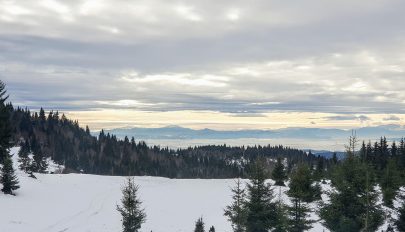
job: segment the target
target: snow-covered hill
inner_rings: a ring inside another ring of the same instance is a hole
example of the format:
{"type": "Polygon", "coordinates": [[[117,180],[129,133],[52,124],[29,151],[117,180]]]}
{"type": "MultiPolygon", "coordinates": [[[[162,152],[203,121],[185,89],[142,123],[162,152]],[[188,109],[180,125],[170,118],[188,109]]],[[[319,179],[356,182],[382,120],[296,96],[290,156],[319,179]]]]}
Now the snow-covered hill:
{"type": "MultiPolygon", "coordinates": [[[[11,232],[113,232],[121,230],[120,216],[116,209],[116,205],[121,201],[121,187],[125,181],[125,177],[118,177],[76,174],[35,174],[37,179],[30,178],[27,174],[17,171],[22,188],[16,191],[17,196],[11,196],[0,193],[0,231],[11,232]]],[[[223,215],[223,209],[231,202],[231,194],[230,187],[234,185],[234,179],[217,180],[187,179],[172,179],[153,177],[135,177],[136,182],[140,187],[140,195],[147,214],[147,221],[142,227],[141,232],[188,232],[193,231],[195,221],[202,215],[207,227],[214,225],[217,231],[224,232],[231,232],[231,226],[223,215]]],[[[310,231],[327,231],[318,221],[310,231]]],[[[281,196],[284,200],[289,201],[285,195],[286,188],[281,188],[281,196]]],[[[11,150],[15,161],[19,147],[11,150]]],[[[277,197],[280,188],[276,187],[274,191],[277,197]]],[[[319,219],[314,213],[312,219],[319,219]]],[[[317,208],[316,204],[312,204],[312,208],[317,208]]]]}

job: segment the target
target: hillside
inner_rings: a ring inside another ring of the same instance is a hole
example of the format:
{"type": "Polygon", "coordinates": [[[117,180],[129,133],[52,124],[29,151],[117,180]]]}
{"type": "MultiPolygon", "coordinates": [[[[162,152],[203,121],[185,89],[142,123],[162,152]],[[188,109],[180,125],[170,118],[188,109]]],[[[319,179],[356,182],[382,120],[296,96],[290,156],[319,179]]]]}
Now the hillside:
{"type": "MultiPolygon", "coordinates": [[[[34,173],[38,179],[29,178],[25,173],[17,171],[22,188],[16,191],[17,197],[13,196],[0,194],[0,205],[8,210],[7,214],[1,213],[0,222],[3,231],[24,232],[28,231],[37,232],[103,232],[120,231],[121,227],[120,215],[116,210],[116,204],[120,202],[121,194],[120,190],[126,178],[118,176],[114,177],[80,174],[44,174],[34,173]]],[[[147,214],[147,220],[140,231],[145,232],[153,231],[158,232],[188,232],[193,230],[195,220],[202,215],[207,226],[214,225],[219,232],[230,232],[231,228],[229,223],[223,215],[223,209],[231,202],[231,193],[230,188],[235,184],[233,179],[212,180],[188,179],[179,180],[155,177],[136,177],[136,182],[140,187],[140,195],[147,214]]],[[[16,157],[19,148],[12,148],[11,152],[17,165],[16,157]]],[[[318,222],[311,231],[320,231],[321,226],[318,222]]],[[[283,193],[288,189],[283,188],[283,193]]],[[[288,198],[283,194],[283,198],[288,198]]]]}
{"type": "Polygon", "coordinates": [[[10,103],[8,106],[14,141],[16,145],[25,143],[35,155],[46,157],[51,157],[55,162],[65,165],[68,172],[78,172],[91,174],[114,175],[141,175],[158,176],[174,178],[231,178],[241,176],[246,177],[249,170],[249,163],[259,156],[267,157],[269,169],[274,164],[270,161],[278,157],[288,158],[288,162],[290,169],[295,163],[303,161],[315,165],[322,158],[300,150],[281,146],[264,146],[232,147],[224,145],[214,145],[176,149],[163,148],[156,146],[150,147],[145,142],[126,137],[119,139],[115,135],[101,131],[97,137],[91,135],[89,128],[84,129],[79,126],[79,122],[70,120],[56,112],[50,111],[47,115],[42,108],[39,113],[31,113],[28,109],[14,108],[10,103]]]}
{"type": "MultiPolygon", "coordinates": [[[[125,177],[119,176],[104,176],[81,174],[43,174],[35,173],[37,179],[31,178],[21,171],[17,170],[18,177],[23,187],[15,192],[17,196],[0,194],[0,205],[8,210],[7,214],[0,212],[0,222],[3,231],[24,232],[28,231],[39,232],[104,232],[119,231],[121,227],[120,215],[116,210],[116,205],[121,199],[121,187],[125,181],[125,177]]],[[[223,210],[231,201],[231,188],[235,184],[233,179],[208,179],[204,180],[198,179],[172,179],[144,176],[146,177],[135,177],[136,182],[140,187],[140,196],[147,214],[147,221],[142,227],[141,232],[147,232],[151,231],[158,232],[188,232],[193,230],[195,220],[202,215],[207,226],[214,225],[218,232],[232,232],[230,224],[223,215],[223,210]]],[[[321,201],[309,204],[313,211],[311,218],[316,220],[309,232],[329,231],[323,225],[316,214],[319,204],[328,201],[328,197],[324,193],[321,201]]],[[[288,187],[281,187],[281,197],[285,203],[292,204],[286,194],[288,187]]],[[[11,151],[16,169],[18,164],[17,159],[18,147],[13,147],[11,151]]],[[[392,209],[384,207],[385,213],[395,218],[397,213],[392,209]]],[[[324,192],[331,190],[329,184],[321,184],[324,192]]],[[[278,200],[279,187],[274,185],[274,189],[278,200]]],[[[380,227],[380,231],[388,226],[386,222],[380,227]]],[[[400,201],[395,200],[395,207],[400,206],[400,201]]]]}

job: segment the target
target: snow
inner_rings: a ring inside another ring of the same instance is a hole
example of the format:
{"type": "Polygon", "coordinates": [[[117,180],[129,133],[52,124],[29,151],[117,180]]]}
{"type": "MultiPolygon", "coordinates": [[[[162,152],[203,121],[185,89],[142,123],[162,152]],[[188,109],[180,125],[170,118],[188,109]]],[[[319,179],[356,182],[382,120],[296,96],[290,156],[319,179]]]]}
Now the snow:
{"type": "MultiPolygon", "coordinates": [[[[0,219],[1,231],[20,232],[102,232],[121,231],[121,218],[115,206],[120,203],[121,195],[121,188],[125,181],[125,177],[119,177],[78,174],[34,174],[38,179],[30,178],[27,174],[17,171],[19,177],[21,188],[15,192],[16,196],[5,195],[0,192],[0,219]]],[[[135,181],[139,186],[140,196],[147,215],[147,222],[141,227],[141,232],[193,232],[195,221],[202,216],[208,229],[213,224],[218,232],[232,232],[230,224],[223,215],[223,210],[231,201],[231,193],[230,189],[235,183],[233,179],[217,179],[213,180],[193,179],[173,179],[154,177],[135,177],[135,181]]],[[[274,187],[274,192],[277,201],[280,188],[281,190],[281,197],[284,201],[289,202],[288,198],[285,193],[289,189],[285,187],[274,187]]],[[[319,221],[313,224],[312,232],[327,231],[319,221]]],[[[18,148],[12,148],[11,152],[16,160],[18,148]]],[[[314,211],[310,219],[320,220],[314,211]]],[[[319,203],[312,203],[311,208],[316,209],[319,203]]],[[[322,188],[330,189],[329,184],[322,184],[322,188]]],[[[52,168],[56,165],[51,162],[52,168]]]]}

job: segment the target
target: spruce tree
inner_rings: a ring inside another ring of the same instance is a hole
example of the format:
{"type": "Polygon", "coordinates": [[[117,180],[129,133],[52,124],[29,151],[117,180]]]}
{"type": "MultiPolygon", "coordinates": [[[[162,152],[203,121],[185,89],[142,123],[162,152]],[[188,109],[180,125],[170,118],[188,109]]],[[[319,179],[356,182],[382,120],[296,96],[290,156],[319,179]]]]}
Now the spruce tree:
{"type": "Polygon", "coordinates": [[[305,202],[310,201],[314,199],[314,191],[312,185],[311,174],[308,166],[306,165],[300,164],[295,172],[292,174],[291,179],[289,186],[288,196],[292,198],[293,205],[290,207],[288,207],[289,220],[288,221],[288,231],[299,232],[307,230],[313,227],[311,225],[314,221],[308,219],[309,213],[311,212],[309,208],[305,202]]]}
{"type": "Polygon", "coordinates": [[[257,160],[253,165],[250,175],[250,182],[247,187],[248,189],[247,212],[247,219],[246,226],[247,232],[266,232],[275,227],[277,219],[277,211],[276,204],[272,202],[273,198],[274,198],[272,189],[270,184],[265,183],[267,177],[265,169],[263,165],[263,161],[257,160]]]}
{"type": "Polygon", "coordinates": [[[205,232],[204,224],[203,219],[201,216],[197,221],[196,220],[194,232],[205,232]]]}
{"type": "Polygon", "coordinates": [[[33,159],[31,165],[31,171],[36,172],[42,173],[46,173],[47,167],[48,169],[48,164],[46,156],[45,157],[40,146],[37,139],[34,136],[31,142],[31,147],[33,154],[33,159]]]}
{"type": "Polygon", "coordinates": [[[26,173],[30,172],[31,162],[30,157],[29,159],[30,147],[28,141],[21,146],[21,147],[18,153],[18,162],[20,163],[18,168],[26,173]]]}
{"type": "Polygon", "coordinates": [[[391,150],[391,157],[395,159],[396,159],[398,150],[398,148],[395,141],[392,143],[391,150]]]}
{"type": "Polygon", "coordinates": [[[316,169],[314,174],[314,178],[317,180],[320,180],[324,178],[325,168],[325,158],[320,156],[318,156],[317,161],[316,169]]]}
{"type": "Polygon", "coordinates": [[[33,160],[32,160],[30,169],[35,172],[44,173],[46,173],[46,171],[48,167],[48,163],[47,158],[43,156],[41,152],[34,152],[33,156],[33,160]]]}
{"type": "Polygon", "coordinates": [[[356,144],[356,137],[352,136],[349,141],[349,145],[346,152],[346,157],[334,171],[333,176],[332,183],[335,190],[329,194],[330,199],[330,203],[324,204],[320,212],[320,216],[325,222],[324,224],[329,230],[341,232],[348,231],[375,231],[382,222],[382,217],[383,213],[380,206],[377,203],[377,195],[373,187],[375,182],[370,168],[366,163],[362,163],[355,150],[356,144]]]}
{"type": "Polygon", "coordinates": [[[138,232],[142,225],[146,219],[146,215],[144,211],[141,207],[142,202],[137,197],[139,187],[135,183],[133,177],[128,177],[126,184],[123,188],[122,191],[123,196],[121,202],[122,206],[117,206],[117,210],[121,213],[122,217],[123,232],[138,232]]]}
{"type": "Polygon", "coordinates": [[[12,195],[14,190],[18,189],[21,186],[17,185],[19,184],[17,177],[14,172],[13,164],[12,160],[10,156],[6,156],[5,160],[4,158],[3,166],[1,170],[2,171],[1,175],[1,179],[0,181],[2,185],[3,183],[3,187],[1,191],[5,194],[10,194],[12,195]]]}
{"type": "Polygon", "coordinates": [[[395,225],[396,229],[400,232],[405,232],[405,202],[403,202],[402,206],[399,210],[399,216],[397,220],[395,221],[395,225]]]}
{"type": "Polygon", "coordinates": [[[360,158],[363,163],[366,159],[367,155],[367,148],[364,140],[362,143],[362,144],[361,148],[359,154],[360,152],[360,158]]]}
{"type": "Polygon", "coordinates": [[[332,164],[335,165],[338,163],[338,160],[336,152],[334,152],[332,158],[332,164]]]}
{"type": "Polygon", "coordinates": [[[276,214],[275,228],[271,231],[276,232],[284,232],[288,231],[288,214],[287,210],[288,206],[284,204],[281,194],[281,186],[279,186],[279,193],[278,200],[276,206],[277,207],[276,214]]]}
{"type": "Polygon", "coordinates": [[[398,162],[401,169],[405,169],[405,141],[403,137],[400,142],[399,149],[397,153],[398,155],[398,161],[400,162],[398,162]]]}
{"type": "Polygon", "coordinates": [[[396,163],[394,159],[390,158],[388,161],[387,165],[383,171],[381,178],[381,185],[383,196],[383,201],[386,206],[391,207],[393,206],[393,200],[397,194],[398,191],[400,187],[400,174],[396,163]]]}
{"type": "Polygon", "coordinates": [[[86,124],[86,129],[85,130],[87,135],[91,135],[91,133],[89,128],[86,124]]]}
{"type": "Polygon", "coordinates": [[[275,182],[275,185],[278,186],[285,186],[284,182],[287,178],[286,174],[284,169],[285,169],[283,162],[282,164],[282,160],[279,156],[277,159],[277,162],[274,168],[272,173],[272,177],[275,182]]]}
{"type": "Polygon", "coordinates": [[[234,232],[243,232],[247,229],[245,228],[246,220],[246,201],[245,196],[246,198],[245,190],[242,186],[241,180],[238,178],[236,182],[236,187],[231,189],[231,190],[233,194],[232,198],[233,200],[232,204],[226,207],[224,211],[224,215],[229,218],[228,219],[231,223],[234,232]]]}
{"type": "Polygon", "coordinates": [[[11,144],[11,130],[10,121],[9,110],[5,103],[5,102],[8,98],[8,97],[5,84],[0,80],[0,164],[2,164],[9,154],[9,149],[12,145],[11,144]]]}
{"type": "Polygon", "coordinates": [[[211,226],[209,230],[209,232],[215,232],[215,227],[213,226],[211,226]]]}
{"type": "Polygon", "coordinates": [[[41,107],[40,109],[39,118],[40,124],[43,130],[45,129],[46,117],[44,109],[41,107]]]}

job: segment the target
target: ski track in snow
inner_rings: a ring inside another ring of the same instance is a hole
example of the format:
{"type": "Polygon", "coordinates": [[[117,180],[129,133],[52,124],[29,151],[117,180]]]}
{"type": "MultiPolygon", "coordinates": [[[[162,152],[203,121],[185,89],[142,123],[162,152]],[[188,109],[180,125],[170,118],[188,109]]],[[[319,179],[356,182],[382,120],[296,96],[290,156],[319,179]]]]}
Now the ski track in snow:
{"type": "MultiPolygon", "coordinates": [[[[15,192],[17,196],[11,196],[0,193],[0,232],[112,232],[121,231],[121,217],[116,208],[122,198],[121,189],[125,181],[125,177],[76,174],[35,174],[37,179],[30,178],[27,174],[17,170],[21,188],[15,192]]],[[[143,203],[147,216],[146,223],[142,225],[141,232],[188,232],[193,231],[196,220],[202,216],[207,230],[213,224],[218,232],[232,232],[230,224],[223,215],[223,209],[232,201],[230,188],[235,184],[234,179],[172,179],[157,177],[135,177],[136,182],[139,186],[139,196],[143,203]]],[[[311,213],[311,219],[317,220],[310,232],[327,232],[315,212],[311,213]]],[[[290,202],[286,195],[287,187],[274,187],[275,201],[279,196],[279,190],[281,190],[281,197],[286,203],[290,202]]],[[[14,161],[14,166],[18,167],[17,160],[18,146],[11,149],[14,161]]],[[[310,207],[316,211],[318,203],[311,203],[310,207]]],[[[322,184],[322,188],[329,191],[331,186],[322,184]]],[[[323,200],[328,201],[327,196],[323,194],[323,200]]],[[[380,229],[386,227],[385,223],[380,229]]]]}

